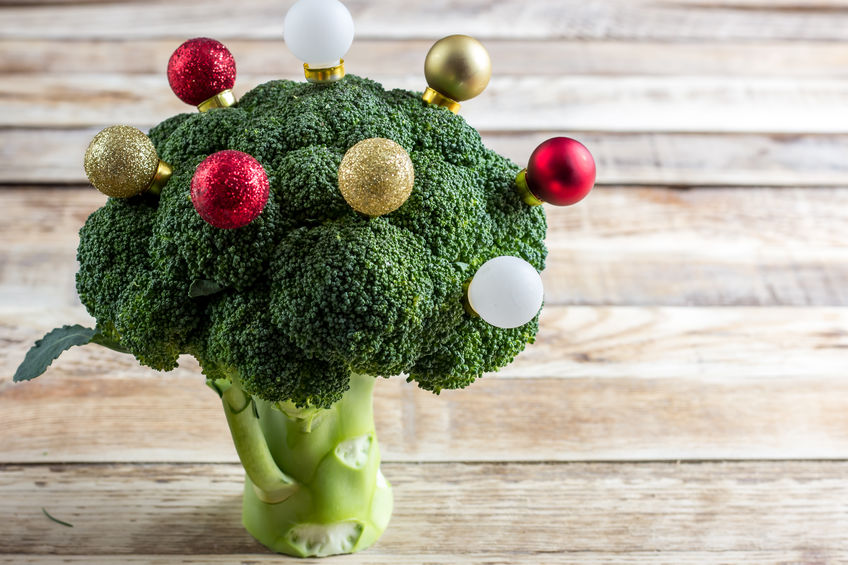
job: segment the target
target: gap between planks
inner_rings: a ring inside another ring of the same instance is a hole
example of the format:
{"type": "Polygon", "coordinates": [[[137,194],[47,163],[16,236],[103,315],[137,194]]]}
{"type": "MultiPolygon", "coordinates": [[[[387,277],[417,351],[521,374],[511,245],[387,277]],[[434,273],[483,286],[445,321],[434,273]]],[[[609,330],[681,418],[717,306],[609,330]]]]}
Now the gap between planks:
{"type": "MultiPolygon", "coordinates": [[[[676,552],[798,552],[827,558],[844,553],[844,532],[848,525],[848,462],[745,462],[696,464],[441,464],[437,465],[387,464],[383,468],[395,491],[395,516],[380,542],[358,558],[441,555],[477,555],[493,557],[506,550],[520,558],[543,553],[561,557],[577,552],[619,553],[676,552]]],[[[217,554],[269,554],[242,529],[240,515],[243,470],[237,465],[116,465],[112,466],[58,465],[34,467],[0,467],[0,509],[9,519],[0,523],[0,553],[93,555],[140,554],[204,554],[212,547],[217,554]],[[41,512],[42,507],[75,527],[62,527],[48,520],[41,512]]]]}
{"type": "MultiPolygon", "coordinates": [[[[426,565],[553,565],[629,565],[649,563],[653,565],[702,565],[706,563],[733,565],[813,564],[817,565],[848,562],[848,551],[840,549],[797,549],[776,551],[762,550],[732,551],[625,551],[619,552],[597,551],[565,551],[554,553],[544,550],[524,553],[493,549],[485,554],[456,554],[428,553],[420,555],[377,554],[375,548],[358,554],[333,558],[333,564],[356,565],[426,565]]],[[[277,555],[243,553],[219,555],[201,553],[190,555],[147,555],[143,556],[117,555],[0,555],[0,565],[114,565],[118,563],[125,565],[215,565],[219,564],[262,565],[279,565],[284,558],[277,555]]],[[[297,565],[328,565],[325,559],[297,559],[297,565]]]]}

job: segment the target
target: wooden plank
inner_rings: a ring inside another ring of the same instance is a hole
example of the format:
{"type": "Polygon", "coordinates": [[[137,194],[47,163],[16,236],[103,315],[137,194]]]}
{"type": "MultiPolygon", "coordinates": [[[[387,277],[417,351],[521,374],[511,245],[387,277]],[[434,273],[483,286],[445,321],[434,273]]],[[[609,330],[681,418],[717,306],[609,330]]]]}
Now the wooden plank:
{"type": "MultiPolygon", "coordinates": [[[[610,460],[797,459],[848,458],[848,383],[844,378],[844,353],[848,343],[848,309],[737,309],[547,308],[537,342],[503,372],[483,378],[465,391],[445,391],[437,397],[397,378],[376,383],[376,423],[386,461],[610,460]]],[[[132,357],[93,346],[73,349],[39,381],[14,385],[7,380],[31,342],[51,326],[39,327],[50,314],[22,313],[0,318],[0,369],[0,413],[8,415],[0,431],[0,462],[111,461],[236,461],[217,397],[205,387],[195,361],[185,358],[180,369],[166,375],[138,367],[132,357]]]]}
{"type": "MultiPolygon", "coordinates": [[[[720,307],[598,307],[545,305],[536,342],[525,349],[511,365],[485,377],[517,379],[598,378],[696,379],[719,383],[733,382],[740,378],[765,379],[803,379],[810,378],[837,379],[844,376],[844,349],[848,347],[848,308],[720,307]]],[[[92,325],[93,321],[82,308],[19,308],[8,306],[0,309],[0,376],[11,376],[31,344],[50,329],[64,323],[92,325]]],[[[186,371],[178,371],[174,377],[137,367],[133,358],[92,346],[67,353],[60,365],[62,378],[89,377],[99,379],[115,376],[122,379],[159,374],[165,383],[172,378],[196,380],[197,366],[189,357],[184,358],[186,371]]]]}
{"type": "MultiPolygon", "coordinates": [[[[847,306],[848,300],[848,249],[844,246],[848,193],[847,189],[704,189],[685,191],[661,188],[599,188],[577,206],[567,208],[547,207],[549,227],[547,242],[550,252],[544,276],[547,304],[656,305],[674,306],[749,305],[847,306]]],[[[0,241],[13,242],[0,248],[0,305],[23,309],[65,308],[78,304],[74,288],[76,234],[88,214],[102,204],[104,197],[92,189],[63,190],[30,188],[0,190],[0,204],[7,213],[0,227],[0,241]]]]}
{"type": "MultiPolygon", "coordinates": [[[[506,545],[521,561],[557,559],[559,563],[578,552],[625,553],[670,552],[664,557],[669,561],[679,552],[721,553],[726,552],[800,552],[805,562],[822,563],[845,553],[844,533],[848,523],[848,465],[844,462],[697,464],[498,464],[494,465],[406,464],[385,465],[384,472],[395,488],[395,511],[389,528],[373,548],[350,562],[396,556],[428,562],[427,556],[498,556],[506,545]]],[[[83,555],[187,555],[268,554],[239,524],[243,470],[236,465],[66,465],[50,466],[4,467],[0,473],[0,507],[7,519],[0,522],[0,551],[5,553],[83,555]],[[42,514],[41,507],[74,525],[71,529],[51,522],[42,514]]]]}
{"type": "MultiPolygon", "coordinates": [[[[596,39],[674,41],[711,40],[848,40],[848,13],[844,0],[819,2],[809,6],[795,2],[700,2],[689,0],[672,0],[660,3],[649,0],[609,0],[591,5],[591,10],[582,0],[540,0],[536,2],[471,0],[432,3],[421,0],[409,0],[400,11],[388,0],[370,1],[352,0],[346,3],[353,14],[359,39],[410,38],[436,38],[452,33],[465,33],[487,39],[596,39]]],[[[208,36],[224,39],[234,38],[271,39],[281,36],[283,18],[292,1],[260,0],[210,11],[200,0],[182,0],[165,4],[150,4],[140,11],[134,2],[83,2],[72,4],[50,0],[51,10],[43,10],[43,1],[23,4],[16,0],[7,0],[0,23],[0,37],[74,39],[78,38],[121,39],[208,36]]]]}
{"type": "MultiPolygon", "coordinates": [[[[627,75],[672,76],[677,75],[743,76],[748,77],[764,76],[810,78],[848,78],[848,56],[842,42],[719,41],[708,43],[701,41],[675,43],[672,48],[667,42],[570,40],[537,40],[518,38],[506,40],[486,40],[485,45],[491,57],[494,76],[627,75]]],[[[152,74],[163,73],[170,55],[183,39],[176,38],[97,40],[78,38],[70,45],[66,40],[22,39],[0,38],[0,74],[62,74],[79,73],[152,74]]],[[[426,54],[432,44],[432,40],[398,38],[385,40],[357,39],[345,57],[348,71],[367,76],[385,73],[387,68],[420,76],[426,54]]],[[[234,56],[240,75],[259,75],[271,72],[290,73],[301,64],[279,38],[252,40],[233,38],[225,43],[234,56]]]]}
{"type": "MultiPolygon", "coordinates": [[[[423,555],[377,554],[378,548],[372,548],[366,552],[344,557],[333,557],[334,562],[350,565],[421,565],[423,559],[430,565],[538,565],[543,557],[545,565],[628,565],[649,563],[653,565],[702,565],[706,563],[717,563],[729,565],[773,565],[777,563],[810,564],[848,562],[848,552],[841,549],[815,550],[794,549],[777,551],[761,550],[739,551],[632,551],[622,552],[590,551],[567,551],[552,553],[545,551],[521,553],[493,550],[485,554],[435,554],[429,552],[423,555]]],[[[71,556],[67,555],[0,555],[0,564],[15,565],[113,565],[117,563],[128,565],[174,565],[172,563],[209,565],[241,563],[243,565],[280,564],[281,556],[256,553],[212,555],[206,554],[157,556],[117,555],[100,556],[96,555],[71,556]]],[[[303,565],[325,565],[326,559],[304,559],[296,562],[303,565]]]]}
{"type": "MultiPolygon", "coordinates": [[[[794,78],[748,77],[615,76],[507,77],[494,77],[484,95],[463,104],[462,114],[473,126],[486,131],[547,131],[570,130],[626,132],[848,133],[848,116],[841,110],[848,105],[848,81],[816,78],[800,82],[794,78]]],[[[0,74],[0,93],[7,111],[0,115],[0,127],[86,127],[122,123],[152,125],[172,114],[191,110],[173,95],[163,74],[151,75],[79,74],[60,75],[0,74]]],[[[370,76],[387,87],[421,91],[425,85],[418,71],[413,75],[379,74],[370,76]]],[[[242,76],[234,89],[237,96],[261,82],[277,78],[304,79],[296,67],[278,75],[242,76]]]]}
{"type": "MultiPolygon", "coordinates": [[[[607,133],[562,131],[558,133],[577,138],[593,152],[598,166],[598,185],[706,186],[779,186],[783,187],[822,186],[844,186],[848,180],[848,135],[669,134],[659,133],[607,133]]],[[[0,162],[9,163],[8,167],[0,167],[0,183],[87,183],[82,164],[82,155],[98,128],[70,129],[28,129],[0,128],[0,162]]],[[[558,132],[514,132],[482,131],[484,143],[517,163],[525,164],[533,148],[558,132]]]]}

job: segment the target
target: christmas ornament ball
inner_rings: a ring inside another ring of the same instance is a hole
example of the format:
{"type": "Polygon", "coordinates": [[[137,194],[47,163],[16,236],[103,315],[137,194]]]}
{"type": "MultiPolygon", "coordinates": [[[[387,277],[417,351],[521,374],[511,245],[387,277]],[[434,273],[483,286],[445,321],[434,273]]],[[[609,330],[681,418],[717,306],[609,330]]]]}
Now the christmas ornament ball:
{"type": "Polygon", "coordinates": [[[383,138],[370,138],[358,142],[346,152],[340,165],[338,177],[339,188],[346,202],[358,212],[374,217],[389,213],[397,209],[408,199],[414,185],[414,169],[411,159],[403,147],[391,140],[383,138]]]}
{"type": "Polygon", "coordinates": [[[348,9],[338,0],[299,0],[287,12],[284,23],[284,39],[290,50],[300,59],[314,69],[335,67],[351,46],[354,36],[354,21],[348,9]]]}
{"type": "Polygon", "coordinates": [[[236,66],[232,54],[222,43],[210,38],[201,37],[188,40],[179,46],[170,57],[167,70],[168,80],[172,90],[183,102],[193,105],[199,105],[224,91],[233,88],[236,76],[236,66]]]}
{"type": "Polygon", "coordinates": [[[261,164],[252,156],[242,152],[233,150],[224,150],[211,155],[199,164],[191,181],[191,199],[199,215],[208,223],[214,227],[222,229],[233,229],[245,226],[259,216],[268,200],[270,187],[267,175],[261,164]]]}
{"type": "Polygon", "coordinates": [[[159,161],[155,148],[147,135],[134,127],[123,125],[115,125],[107,128],[98,133],[89,144],[84,159],[84,169],[92,185],[106,195],[115,198],[128,198],[142,193],[149,187],[156,173],[159,161]]]}
{"type": "Polygon", "coordinates": [[[535,317],[543,303],[543,287],[541,277],[532,265],[517,256],[499,256],[485,262],[476,272],[470,283],[467,296],[469,305],[482,319],[494,326],[501,328],[514,328],[524,325],[535,317]]]}
{"type": "Polygon", "coordinates": [[[480,41],[466,35],[452,35],[441,39],[432,46],[425,59],[425,77],[429,87],[452,100],[461,102],[473,98],[483,92],[488,84],[491,76],[491,61],[487,51],[480,41]]]}
{"type": "Polygon", "coordinates": [[[526,175],[527,184],[532,194],[540,200],[555,205],[563,206],[575,204],[584,198],[594,186],[596,174],[595,162],[589,150],[581,143],[573,139],[565,137],[555,137],[544,142],[535,149],[529,160],[526,175]]]}

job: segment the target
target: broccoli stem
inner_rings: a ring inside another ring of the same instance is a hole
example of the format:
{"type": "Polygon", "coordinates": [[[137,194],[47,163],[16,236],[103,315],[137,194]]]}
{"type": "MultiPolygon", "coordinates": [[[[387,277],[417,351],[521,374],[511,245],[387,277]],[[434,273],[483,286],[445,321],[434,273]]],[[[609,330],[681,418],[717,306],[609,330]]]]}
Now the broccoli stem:
{"type": "Polygon", "coordinates": [[[255,415],[248,396],[236,384],[223,392],[228,421],[237,417],[239,425],[231,427],[238,452],[246,471],[243,505],[243,523],[247,530],[259,541],[276,552],[303,557],[351,553],[367,548],[380,536],[388,524],[392,509],[392,489],[380,471],[380,455],[373,421],[372,394],[375,378],[368,375],[352,375],[350,388],[341,399],[328,409],[298,409],[289,403],[270,403],[254,397],[255,415]],[[277,503],[270,495],[285,493],[285,497],[277,503]],[[283,482],[290,481],[286,491],[283,482]]]}
{"type": "Polygon", "coordinates": [[[235,377],[229,386],[223,389],[222,400],[227,420],[236,449],[243,466],[254,487],[256,496],[261,500],[268,503],[276,503],[281,502],[294,494],[298,487],[297,483],[283,472],[275,462],[266,442],[255,411],[252,405],[253,401],[243,390],[235,377]]]}

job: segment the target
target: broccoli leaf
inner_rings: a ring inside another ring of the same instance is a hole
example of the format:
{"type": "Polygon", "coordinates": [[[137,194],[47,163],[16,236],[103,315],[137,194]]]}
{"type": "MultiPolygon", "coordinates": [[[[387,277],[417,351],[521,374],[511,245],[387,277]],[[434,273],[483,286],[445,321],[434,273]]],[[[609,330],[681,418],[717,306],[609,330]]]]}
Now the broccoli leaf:
{"type": "Polygon", "coordinates": [[[222,291],[225,288],[214,281],[203,279],[197,279],[192,282],[189,291],[189,297],[193,298],[212,295],[222,291]]]}
{"type": "Polygon", "coordinates": [[[15,373],[14,382],[30,381],[45,371],[55,359],[65,351],[76,345],[83,345],[90,343],[97,331],[77,324],[72,326],[63,326],[47,333],[44,337],[38,340],[27,353],[23,362],[15,373]]]}
{"type": "Polygon", "coordinates": [[[65,351],[74,346],[94,343],[121,353],[130,353],[118,341],[97,329],[93,329],[78,325],[71,326],[65,325],[48,333],[30,349],[13,377],[14,382],[31,380],[39,376],[65,351]]]}
{"type": "Polygon", "coordinates": [[[24,360],[18,368],[13,378],[14,382],[31,380],[44,373],[54,360],[71,347],[90,343],[97,332],[96,330],[79,325],[65,326],[52,330],[39,340],[35,344],[27,353],[24,360]]]}

